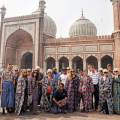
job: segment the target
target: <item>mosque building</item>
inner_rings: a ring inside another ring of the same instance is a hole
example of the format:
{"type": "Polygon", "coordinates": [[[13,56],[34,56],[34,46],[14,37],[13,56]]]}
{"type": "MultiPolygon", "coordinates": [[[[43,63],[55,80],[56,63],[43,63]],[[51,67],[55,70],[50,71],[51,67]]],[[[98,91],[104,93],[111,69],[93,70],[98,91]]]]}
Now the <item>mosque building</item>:
{"type": "Polygon", "coordinates": [[[4,67],[8,64],[18,65],[21,68],[34,68],[35,66],[39,66],[45,70],[49,68],[57,67],[60,70],[66,67],[74,68],[76,70],[81,70],[86,69],[88,64],[91,64],[95,66],[95,68],[106,68],[107,64],[111,64],[115,67],[120,67],[120,0],[110,0],[113,6],[114,22],[114,32],[110,34],[112,35],[97,36],[97,28],[93,22],[88,19],[82,14],[80,18],[73,23],[70,27],[69,32],[69,38],[56,38],[56,34],[57,30],[56,25],[53,19],[45,13],[45,8],[46,4],[45,0],[39,0],[39,6],[37,10],[30,15],[5,18],[6,10],[4,6],[1,8],[1,17],[0,40],[0,67],[4,67]]]}

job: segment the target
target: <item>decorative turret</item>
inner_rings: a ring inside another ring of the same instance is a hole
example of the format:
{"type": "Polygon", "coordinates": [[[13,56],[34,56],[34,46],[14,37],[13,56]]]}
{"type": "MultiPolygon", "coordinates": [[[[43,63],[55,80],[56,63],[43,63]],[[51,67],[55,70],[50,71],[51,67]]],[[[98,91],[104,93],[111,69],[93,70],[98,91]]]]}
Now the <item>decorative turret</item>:
{"type": "Polygon", "coordinates": [[[39,34],[38,39],[39,37],[38,44],[38,64],[37,65],[41,67],[42,69],[43,67],[43,63],[44,65],[43,61],[44,63],[43,59],[44,58],[40,56],[44,56],[44,21],[45,11],[44,13],[45,9],[45,4],[46,4],[45,0],[39,0],[39,9],[38,7],[39,11],[39,34]]]}
{"type": "Polygon", "coordinates": [[[42,15],[43,14],[44,15],[45,8],[45,4],[46,4],[45,0],[39,0],[39,6],[38,10],[41,14],[42,15]]]}
{"type": "Polygon", "coordinates": [[[7,7],[3,6],[0,8],[1,12],[0,11],[1,15],[1,21],[3,21],[5,17],[6,12],[6,8],[7,7]]]}
{"type": "Polygon", "coordinates": [[[6,12],[6,8],[7,7],[3,6],[0,8],[1,12],[0,10],[1,17],[0,30],[0,54],[1,52],[1,47],[2,35],[3,23],[5,16],[6,12]]]}

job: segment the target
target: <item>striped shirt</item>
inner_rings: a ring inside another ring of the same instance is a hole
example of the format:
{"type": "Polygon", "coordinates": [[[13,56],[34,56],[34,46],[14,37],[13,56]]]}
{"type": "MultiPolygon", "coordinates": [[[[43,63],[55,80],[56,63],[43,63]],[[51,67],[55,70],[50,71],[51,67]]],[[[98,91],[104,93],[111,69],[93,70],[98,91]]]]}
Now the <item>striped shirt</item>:
{"type": "Polygon", "coordinates": [[[99,81],[99,76],[98,72],[94,72],[96,73],[92,73],[90,76],[92,79],[92,83],[95,85],[97,85],[99,81]]]}

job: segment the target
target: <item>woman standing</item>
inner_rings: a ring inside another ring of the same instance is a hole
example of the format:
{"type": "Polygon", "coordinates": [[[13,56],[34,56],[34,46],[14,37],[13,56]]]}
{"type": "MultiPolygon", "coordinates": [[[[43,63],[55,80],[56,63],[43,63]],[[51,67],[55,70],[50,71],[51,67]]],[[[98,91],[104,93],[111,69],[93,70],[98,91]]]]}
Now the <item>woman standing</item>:
{"type": "Polygon", "coordinates": [[[67,91],[68,99],[67,100],[68,108],[68,112],[74,112],[78,110],[79,100],[79,85],[80,81],[78,76],[76,75],[74,70],[70,70],[70,72],[66,81],[65,88],[67,91]]]}
{"type": "Polygon", "coordinates": [[[13,67],[13,66],[9,64],[7,67],[7,70],[4,71],[2,75],[2,89],[1,102],[1,106],[3,111],[2,111],[4,115],[5,113],[5,107],[6,109],[9,113],[13,111],[14,106],[15,102],[14,104],[14,97],[15,99],[14,94],[14,88],[13,77],[14,75],[12,71],[13,67]]]}
{"type": "Polygon", "coordinates": [[[109,76],[108,70],[106,69],[103,70],[103,75],[100,79],[99,84],[99,89],[100,95],[99,96],[100,100],[99,103],[100,107],[100,111],[106,114],[112,114],[113,112],[113,106],[112,91],[112,78],[113,77],[109,76]]]}
{"type": "Polygon", "coordinates": [[[36,113],[37,111],[38,97],[38,84],[39,80],[38,82],[39,73],[37,71],[33,71],[32,76],[33,80],[32,78],[32,102],[33,114],[38,114],[36,113]]]}
{"type": "Polygon", "coordinates": [[[92,78],[88,76],[87,71],[84,71],[83,74],[83,76],[80,82],[80,90],[81,96],[83,103],[83,112],[88,112],[92,110],[92,95],[94,91],[94,86],[92,82],[92,78]]]}
{"type": "Polygon", "coordinates": [[[54,82],[53,78],[52,71],[53,70],[49,69],[47,70],[47,74],[44,78],[42,82],[42,92],[41,105],[43,108],[45,112],[49,112],[51,108],[51,102],[52,96],[54,89],[54,83],[52,82],[54,82]]]}
{"type": "Polygon", "coordinates": [[[114,113],[119,114],[120,114],[120,80],[119,71],[116,67],[113,72],[114,72],[113,81],[113,107],[114,113]]]}
{"type": "Polygon", "coordinates": [[[17,87],[16,92],[16,100],[15,111],[17,114],[18,115],[22,114],[21,113],[26,111],[27,107],[28,92],[28,85],[27,74],[27,70],[22,70],[21,75],[18,79],[17,87]]]}
{"type": "Polygon", "coordinates": [[[33,81],[32,76],[32,70],[31,69],[27,69],[27,73],[28,87],[28,103],[27,101],[28,104],[27,105],[30,111],[31,111],[32,99],[32,79],[33,81]]]}

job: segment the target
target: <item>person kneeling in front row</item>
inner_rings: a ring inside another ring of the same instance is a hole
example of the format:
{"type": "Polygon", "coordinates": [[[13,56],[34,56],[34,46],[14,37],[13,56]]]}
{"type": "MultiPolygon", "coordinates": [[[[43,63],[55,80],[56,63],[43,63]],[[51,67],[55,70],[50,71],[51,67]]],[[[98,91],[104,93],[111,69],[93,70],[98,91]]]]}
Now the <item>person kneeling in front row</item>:
{"type": "Polygon", "coordinates": [[[53,103],[52,112],[55,113],[66,113],[66,107],[67,103],[66,105],[67,97],[67,92],[64,88],[64,84],[62,83],[60,83],[59,86],[58,90],[56,90],[56,91],[53,95],[53,103]]]}

